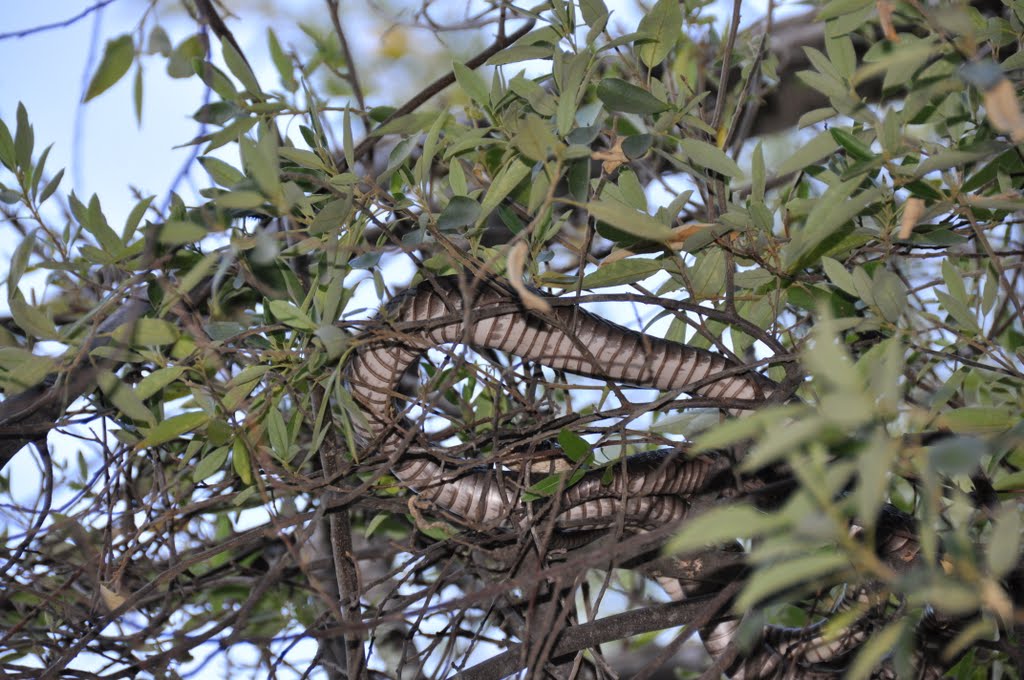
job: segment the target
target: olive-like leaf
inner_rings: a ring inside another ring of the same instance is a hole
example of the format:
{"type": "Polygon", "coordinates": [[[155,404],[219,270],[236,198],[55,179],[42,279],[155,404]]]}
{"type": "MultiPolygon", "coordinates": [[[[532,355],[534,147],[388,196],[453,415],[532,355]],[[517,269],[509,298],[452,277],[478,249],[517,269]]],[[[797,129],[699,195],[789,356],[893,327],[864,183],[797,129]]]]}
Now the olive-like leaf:
{"type": "Polygon", "coordinates": [[[135,57],[135,48],[130,34],[123,34],[107,42],[101,61],[90,82],[83,98],[83,102],[88,102],[112,86],[127,73],[135,57]]]}
{"type": "Polygon", "coordinates": [[[647,114],[656,114],[667,110],[672,107],[667,103],[657,98],[649,92],[618,78],[605,78],[598,84],[597,95],[609,110],[626,113],[647,114]]]}

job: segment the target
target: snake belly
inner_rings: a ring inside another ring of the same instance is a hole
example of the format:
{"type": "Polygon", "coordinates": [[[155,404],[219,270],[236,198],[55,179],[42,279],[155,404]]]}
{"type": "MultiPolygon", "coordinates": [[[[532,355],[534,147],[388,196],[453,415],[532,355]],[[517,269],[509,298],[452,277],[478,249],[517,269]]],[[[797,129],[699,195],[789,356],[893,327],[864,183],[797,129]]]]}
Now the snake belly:
{"type": "MultiPolygon", "coordinates": [[[[456,276],[432,278],[399,295],[383,307],[376,321],[366,330],[346,367],[351,396],[365,415],[365,422],[356,425],[357,433],[379,453],[391,460],[394,476],[440,509],[474,523],[487,525],[506,519],[518,503],[518,489],[499,475],[449,470],[414,445],[415,426],[399,412],[397,402],[406,397],[398,391],[403,375],[429,349],[448,343],[461,343],[479,350],[498,350],[557,370],[632,386],[682,392],[728,403],[764,400],[775,384],[722,355],[633,331],[574,306],[557,306],[543,316],[525,310],[511,290],[495,279],[478,280],[474,297],[467,304],[456,276]]],[[[641,525],[680,517],[679,505],[661,497],[699,492],[723,464],[712,455],[700,458],[656,465],[627,461],[623,482],[633,496],[654,496],[659,501],[622,500],[621,486],[597,498],[583,498],[573,513],[559,519],[566,526],[593,528],[596,517],[623,512],[641,525]]]]}

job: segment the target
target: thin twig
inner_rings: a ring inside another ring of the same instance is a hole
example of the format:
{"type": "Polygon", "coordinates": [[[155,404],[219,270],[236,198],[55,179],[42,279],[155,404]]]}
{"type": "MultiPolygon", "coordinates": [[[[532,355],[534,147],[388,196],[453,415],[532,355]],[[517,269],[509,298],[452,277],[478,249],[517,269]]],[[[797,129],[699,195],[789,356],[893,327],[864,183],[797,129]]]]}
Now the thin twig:
{"type": "Polygon", "coordinates": [[[4,33],[0,33],[0,40],[4,40],[14,38],[21,38],[38,33],[59,28],[64,28],[70,26],[86,17],[90,14],[114,2],[116,0],[100,0],[100,1],[82,11],[78,14],[66,20],[49,23],[26,29],[4,33]]]}
{"type": "Polygon", "coordinates": [[[345,76],[349,83],[357,102],[360,116],[367,131],[371,128],[363,93],[355,63],[349,44],[340,21],[339,6],[338,0],[326,0],[329,8],[333,27],[341,46],[346,63],[346,72],[345,76]]]}

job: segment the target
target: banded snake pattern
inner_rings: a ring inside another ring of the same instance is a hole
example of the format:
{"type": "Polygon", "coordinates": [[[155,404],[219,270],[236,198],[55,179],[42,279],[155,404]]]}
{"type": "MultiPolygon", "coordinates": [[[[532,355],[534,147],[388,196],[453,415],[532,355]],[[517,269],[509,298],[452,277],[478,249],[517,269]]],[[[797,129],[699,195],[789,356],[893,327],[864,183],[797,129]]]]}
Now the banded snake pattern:
{"type": "MultiPolygon", "coordinates": [[[[382,308],[376,321],[362,334],[345,370],[352,397],[365,418],[353,422],[361,444],[388,460],[393,475],[438,510],[474,528],[495,528],[524,522],[521,478],[497,468],[450,460],[441,447],[424,438],[421,428],[399,404],[410,399],[402,385],[404,376],[428,350],[455,342],[480,350],[497,350],[553,369],[633,386],[686,393],[719,403],[732,416],[765,402],[777,387],[767,378],[718,354],[630,330],[574,306],[557,306],[543,317],[525,310],[512,290],[494,278],[463,281],[451,276],[432,278],[400,294],[382,308]]],[[[554,526],[566,534],[606,528],[618,521],[637,533],[685,518],[693,499],[717,489],[722,478],[732,478],[733,461],[723,454],[707,454],[694,458],[678,458],[665,451],[633,456],[614,468],[610,481],[599,471],[591,472],[564,491],[554,526]]],[[[825,639],[821,624],[801,628],[765,627],[760,649],[727,666],[726,673],[734,679],[838,677],[843,659],[878,626],[878,616],[864,616],[840,635],[825,639]]],[[[917,558],[918,546],[908,519],[900,518],[892,535],[878,538],[881,556],[907,564],[917,558]]],[[[723,653],[734,638],[740,622],[730,619],[702,631],[702,638],[713,660],[723,653]]],[[[849,598],[838,598],[835,607],[867,606],[872,594],[864,589],[849,598]]],[[[658,579],[676,599],[695,593],[671,578],[658,579]]],[[[922,662],[921,677],[939,677],[942,671],[922,662]]],[[[874,677],[890,677],[891,670],[881,668],[874,677]]]]}

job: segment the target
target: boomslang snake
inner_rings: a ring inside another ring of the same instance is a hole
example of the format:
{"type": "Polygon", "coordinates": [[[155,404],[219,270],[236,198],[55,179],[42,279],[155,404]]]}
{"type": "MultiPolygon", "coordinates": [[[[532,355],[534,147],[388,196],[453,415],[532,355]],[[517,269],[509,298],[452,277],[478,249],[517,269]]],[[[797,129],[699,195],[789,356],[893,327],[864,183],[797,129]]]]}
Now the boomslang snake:
{"type": "MultiPolygon", "coordinates": [[[[491,467],[470,467],[437,462],[446,459],[444,448],[422,440],[420,428],[396,404],[410,399],[401,386],[404,376],[428,350],[456,342],[480,350],[497,350],[553,369],[639,387],[692,394],[735,414],[763,404],[777,388],[770,380],[722,355],[626,329],[575,306],[556,306],[544,316],[524,310],[513,290],[494,278],[462,281],[451,276],[429,279],[395,297],[362,334],[346,368],[351,395],[365,418],[352,420],[361,444],[387,458],[394,475],[422,499],[471,527],[492,527],[523,521],[522,483],[516,475],[491,467]]],[[[598,471],[588,473],[564,492],[554,526],[565,531],[606,528],[620,520],[631,530],[641,531],[681,519],[687,512],[687,499],[706,491],[718,477],[730,475],[732,462],[722,453],[686,459],[656,453],[629,457],[623,465],[614,465],[610,480],[598,471]]],[[[794,629],[766,626],[761,651],[731,666],[730,675],[735,678],[776,677],[818,677],[811,667],[844,655],[867,637],[866,624],[854,623],[836,641],[826,641],[815,627],[794,629]]],[[[702,633],[713,658],[722,652],[735,635],[737,622],[730,620],[702,633]]],[[[907,539],[900,546],[905,564],[917,557],[916,539],[907,539]]],[[[831,669],[820,676],[836,676],[831,669]]]]}

